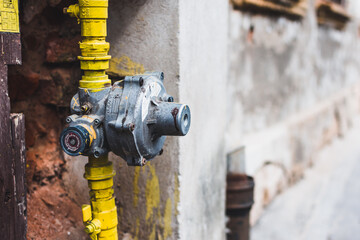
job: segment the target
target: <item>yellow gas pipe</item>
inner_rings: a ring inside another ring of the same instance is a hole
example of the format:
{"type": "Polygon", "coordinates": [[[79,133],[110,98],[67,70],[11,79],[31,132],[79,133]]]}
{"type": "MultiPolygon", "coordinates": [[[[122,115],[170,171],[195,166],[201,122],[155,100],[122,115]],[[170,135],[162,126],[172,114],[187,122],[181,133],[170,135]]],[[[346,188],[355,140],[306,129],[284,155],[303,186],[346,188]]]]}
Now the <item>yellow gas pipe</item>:
{"type": "Polygon", "coordinates": [[[83,211],[83,219],[85,226],[85,231],[89,234],[92,239],[97,240],[97,239],[110,240],[118,239],[117,230],[117,210],[115,204],[115,199],[113,195],[114,191],[113,188],[113,177],[115,174],[112,164],[108,159],[108,155],[105,155],[99,158],[89,157],[89,162],[85,167],[85,178],[87,179],[90,190],[91,205],[83,205],[82,209],[83,211]]]}
{"type": "MultiPolygon", "coordinates": [[[[111,57],[108,53],[110,45],[105,40],[107,34],[108,0],[79,0],[79,4],[72,5],[64,9],[64,12],[77,19],[81,26],[82,41],[80,42],[81,56],[78,57],[84,73],[78,87],[92,92],[101,91],[111,86],[111,82],[105,72],[109,67],[109,61],[111,57]]],[[[118,239],[117,230],[117,212],[115,204],[115,199],[113,195],[113,177],[115,174],[112,164],[108,159],[108,154],[99,158],[89,156],[89,161],[85,168],[85,173],[84,177],[88,180],[88,185],[90,189],[90,197],[91,205],[83,205],[82,209],[83,213],[83,219],[85,226],[85,230],[93,240],[113,240],[118,239]]]]}

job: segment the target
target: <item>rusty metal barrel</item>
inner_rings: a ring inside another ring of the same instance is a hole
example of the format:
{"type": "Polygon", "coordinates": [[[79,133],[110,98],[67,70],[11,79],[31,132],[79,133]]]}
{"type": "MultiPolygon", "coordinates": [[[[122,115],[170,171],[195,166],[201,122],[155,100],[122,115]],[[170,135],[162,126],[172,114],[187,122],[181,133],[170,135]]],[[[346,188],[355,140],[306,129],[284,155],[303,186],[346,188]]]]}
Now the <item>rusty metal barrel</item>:
{"type": "Polygon", "coordinates": [[[249,240],[249,231],[250,227],[249,218],[249,214],[252,206],[254,202],[253,197],[254,186],[254,182],[253,178],[244,174],[239,174],[229,173],[227,176],[226,203],[226,214],[229,219],[227,223],[227,240],[249,240]]]}

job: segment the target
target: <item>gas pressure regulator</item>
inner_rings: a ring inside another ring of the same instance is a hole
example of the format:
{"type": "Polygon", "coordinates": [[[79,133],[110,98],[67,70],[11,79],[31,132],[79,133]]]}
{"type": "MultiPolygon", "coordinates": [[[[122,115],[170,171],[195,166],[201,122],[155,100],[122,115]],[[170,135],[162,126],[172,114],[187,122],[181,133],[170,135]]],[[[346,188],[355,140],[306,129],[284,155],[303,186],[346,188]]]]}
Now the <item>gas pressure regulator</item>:
{"type": "Polygon", "coordinates": [[[68,127],[61,132],[60,140],[62,149],[68,154],[72,156],[82,155],[98,157],[111,151],[125,160],[129,166],[142,166],[148,161],[161,154],[166,136],[185,136],[189,131],[191,120],[191,115],[189,107],[185,104],[175,103],[173,97],[167,94],[163,84],[164,76],[162,72],[150,72],[143,75],[128,76],[122,81],[115,82],[113,86],[96,90],[86,89],[79,88],[78,92],[72,99],[70,107],[72,116],[67,117],[68,127]]]}

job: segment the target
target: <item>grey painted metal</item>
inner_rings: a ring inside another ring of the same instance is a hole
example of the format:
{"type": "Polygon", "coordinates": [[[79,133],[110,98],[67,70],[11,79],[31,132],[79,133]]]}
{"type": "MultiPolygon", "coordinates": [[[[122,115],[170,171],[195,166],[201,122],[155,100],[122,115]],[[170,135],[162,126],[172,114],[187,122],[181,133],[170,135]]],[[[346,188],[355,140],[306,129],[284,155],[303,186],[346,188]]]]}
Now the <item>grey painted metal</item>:
{"type": "Polygon", "coordinates": [[[71,111],[73,114],[66,119],[70,126],[64,130],[60,137],[61,145],[66,153],[73,156],[80,155],[94,155],[96,158],[110,151],[120,156],[131,166],[142,166],[149,160],[160,154],[165,140],[165,136],[185,136],[189,130],[191,121],[191,115],[189,107],[183,104],[173,102],[173,97],[167,94],[163,84],[164,74],[161,72],[148,72],[143,75],[129,76],[123,80],[115,83],[111,88],[97,92],[91,92],[81,88],[71,101],[71,111]],[[69,138],[70,133],[80,139],[81,144],[76,144],[70,143],[70,139],[75,142],[74,137],[69,138]],[[92,140],[88,140],[90,134],[94,135],[92,140]],[[71,146],[79,146],[74,150],[71,146]]]}

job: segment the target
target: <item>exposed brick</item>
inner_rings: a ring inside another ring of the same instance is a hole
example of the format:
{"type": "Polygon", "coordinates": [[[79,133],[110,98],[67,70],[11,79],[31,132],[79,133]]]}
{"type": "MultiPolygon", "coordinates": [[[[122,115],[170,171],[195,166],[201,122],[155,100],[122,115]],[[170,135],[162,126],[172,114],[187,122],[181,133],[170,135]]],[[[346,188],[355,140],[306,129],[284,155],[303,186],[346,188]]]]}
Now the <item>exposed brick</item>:
{"type": "Polygon", "coordinates": [[[43,11],[43,10],[47,5],[47,1],[29,0],[25,1],[24,2],[23,22],[28,23],[32,21],[34,17],[43,11]]]}
{"type": "Polygon", "coordinates": [[[50,63],[60,63],[73,62],[77,60],[77,56],[80,55],[80,51],[78,45],[79,40],[80,42],[80,38],[66,39],[68,38],[59,38],[55,36],[49,38],[46,44],[46,61],[50,63]]]}

